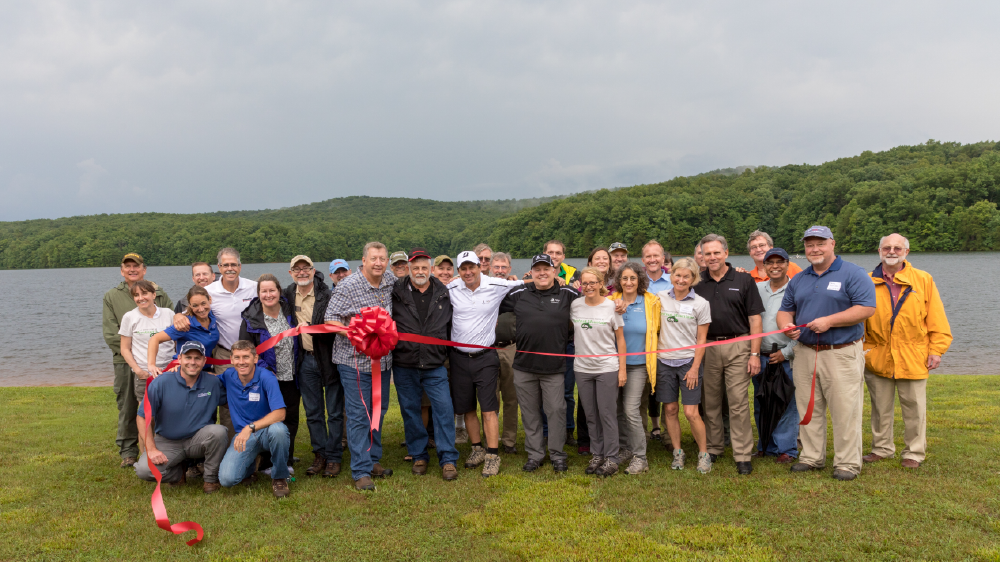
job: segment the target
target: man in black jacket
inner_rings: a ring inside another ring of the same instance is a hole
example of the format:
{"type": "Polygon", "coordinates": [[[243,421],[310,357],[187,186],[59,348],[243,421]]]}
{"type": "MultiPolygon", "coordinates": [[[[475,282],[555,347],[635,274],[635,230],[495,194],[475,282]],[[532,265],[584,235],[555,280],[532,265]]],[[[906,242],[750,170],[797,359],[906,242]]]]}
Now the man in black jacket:
{"type": "MultiPolygon", "coordinates": [[[[413,457],[412,473],[418,475],[426,474],[429,460],[428,445],[428,433],[421,416],[421,396],[426,393],[430,401],[437,456],[445,480],[455,480],[458,476],[456,465],[459,455],[455,445],[454,413],[445,361],[448,357],[449,347],[399,341],[393,352],[393,377],[403,419],[408,454],[413,457]]],[[[409,275],[397,280],[392,291],[392,315],[398,331],[442,339],[449,339],[452,314],[452,306],[448,289],[437,279],[431,276],[431,258],[423,248],[414,248],[409,254],[409,275]]]]}
{"type": "MultiPolygon", "coordinates": [[[[299,354],[297,371],[300,375],[300,388],[315,460],[306,471],[307,475],[321,474],[325,477],[335,477],[340,473],[343,453],[342,437],[344,428],[344,395],[339,376],[332,361],[333,333],[327,334],[302,334],[301,339],[303,353],[299,354]]],[[[289,272],[295,282],[284,289],[283,296],[288,302],[293,304],[298,326],[324,325],[324,316],[331,292],[324,282],[324,274],[314,269],[312,260],[308,256],[300,255],[292,259],[289,272]]]]}

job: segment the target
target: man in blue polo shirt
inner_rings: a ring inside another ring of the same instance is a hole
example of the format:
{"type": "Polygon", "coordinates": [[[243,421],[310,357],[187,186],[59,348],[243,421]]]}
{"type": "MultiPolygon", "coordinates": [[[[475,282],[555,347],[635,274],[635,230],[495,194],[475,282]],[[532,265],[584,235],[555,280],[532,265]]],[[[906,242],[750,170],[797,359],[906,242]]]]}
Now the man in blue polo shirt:
{"type": "Polygon", "coordinates": [[[162,475],[162,481],[175,485],[186,484],[184,459],[204,457],[203,492],[214,493],[220,488],[218,473],[227,446],[227,430],[221,425],[212,423],[212,417],[218,405],[226,403],[225,388],[216,376],[201,371],[205,363],[205,347],[197,341],[188,341],[182,345],[179,354],[180,367],[178,371],[170,371],[156,377],[149,385],[147,391],[152,416],[147,428],[144,409],[140,404],[136,421],[146,450],[135,465],[136,475],[143,480],[155,481],[147,459],[153,462],[162,475]],[[151,430],[155,426],[155,436],[151,430]]]}
{"type": "Polygon", "coordinates": [[[834,478],[840,480],[854,480],[860,472],[862,464],[862,428],[864,355],[862,347],[865,320],[874,315],[876,308],[874,283],[862,268],[835,255],[835,241],[831,230],[824,226],[814,226],[806,230],[802,238],[807,258],[812,265],[790,280],[775,320],[790,337],[799,341],[793,361],[793,377],[796,389],[796,404],[801,419],[806,415],[811,394],[815,387],[815,399],[811,421],[800,429],[802,449],[798,462],[790,467],[794,473],[824,468],[826,455],[826,409],[830,410],[834,439],[834,478]],[[795,326],[804,324],[805,328],[798,330],[795,326]]]}
{"type": "Polygon", "coordinates": [[[256,478],[258,454],[269,452],[272,460],[272,488],[274,496],[279,498],[289,496],[288,479],[289,475],[287,463],[290,442],[288,429],[283,423],[286,407],[275,375],[262,367],[256,366],[258,356],[252,342],[240,340],[232,345],[232,366],[219,376],[226,388],[227,399],[236,435],[225,454],[219,473],[221,486],[230,487],[240,482],[252,483],[256,478]]]}

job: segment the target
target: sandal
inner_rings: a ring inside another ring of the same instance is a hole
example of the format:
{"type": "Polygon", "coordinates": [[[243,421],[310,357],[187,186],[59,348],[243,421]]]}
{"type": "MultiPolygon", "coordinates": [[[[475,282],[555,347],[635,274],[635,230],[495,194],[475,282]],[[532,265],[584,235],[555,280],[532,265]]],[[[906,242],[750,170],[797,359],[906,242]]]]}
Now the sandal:
{"type": "Polygon", "coordinates": [[[654,439],[659,440],[661,437],[661,429],[659,428],[654,428],[651,433],[651,437],[654,439]]]}

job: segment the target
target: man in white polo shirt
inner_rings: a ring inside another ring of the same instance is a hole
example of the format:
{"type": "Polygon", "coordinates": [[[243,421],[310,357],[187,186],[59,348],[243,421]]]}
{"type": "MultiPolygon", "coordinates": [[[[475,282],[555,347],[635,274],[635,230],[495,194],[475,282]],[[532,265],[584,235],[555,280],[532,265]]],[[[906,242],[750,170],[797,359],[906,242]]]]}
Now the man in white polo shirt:
{"type": "MultiPolygon", "coordinates": [[[[450,353],[451,376],[450,380],[452,396],[456,414],[464,414],[472,451],[465,464],[466,468],[473,468],[484,463],[483,476],[497,475],[500,466],[497,386],[500,364],[497,351],[455,346],[450,353]],[[483,447],[476,407],[477,395],[483,418],[486,448],[483,447]]],[[[474,252],[466,251],[459,254],[457,260],[459,276],[448,284],[449,294],[453,306],[452,329],[452,341],[491,347],[494,341],[500,303],[512,286],[522,285],[524,281],[510,281],[503,279],[488,277],[481,272],[479,259],[474,252]]]]}

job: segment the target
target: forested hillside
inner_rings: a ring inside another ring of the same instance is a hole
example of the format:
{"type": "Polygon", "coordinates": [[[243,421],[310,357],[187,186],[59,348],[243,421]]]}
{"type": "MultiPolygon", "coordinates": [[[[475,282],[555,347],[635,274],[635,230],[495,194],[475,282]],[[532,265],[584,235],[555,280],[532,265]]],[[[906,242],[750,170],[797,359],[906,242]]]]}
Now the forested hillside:
{"type": "Polygon", "coordinates": [[[115,266],[123,253],[136,250],[154,265],[176,265],[213,259],[219,246],[239,247],[245,263],[282,261],[303,252],[322,262],[338,256],[356,260],[364,243],[377,238],[393,249],[422,245],[433,254],[454,254],[484,240],[521,258],[539,252],[544,241],[556,237],[567,242],[569,256],[585,256],[592,247],[620,240],[636,250],[648,239],[657,238],[673,253],[689,253],[700,236],[714,231],[730,238],[733,253],[744,253],[747,233],[759,228],[772,234],[777,244],[791,251],[801,251],[800,232],[814,223],[833,227],[840,252],[874,251],[880,236],[897,230],[910,238],[913,249],[928,251],[1000,250],[1000,145],[991,141],[966,145],[930,141],[918,146],[902,146],[880,153],[868,152],[819,165],[747,168],[739,174],[724,170],[654,184],[584,193],[569,197],[525,200],[454,202],[396,198],[348,197],[279,210],[226,212],[185,215],[152,213],[92,216],[0,223],[0,269],[115,266]]]}

